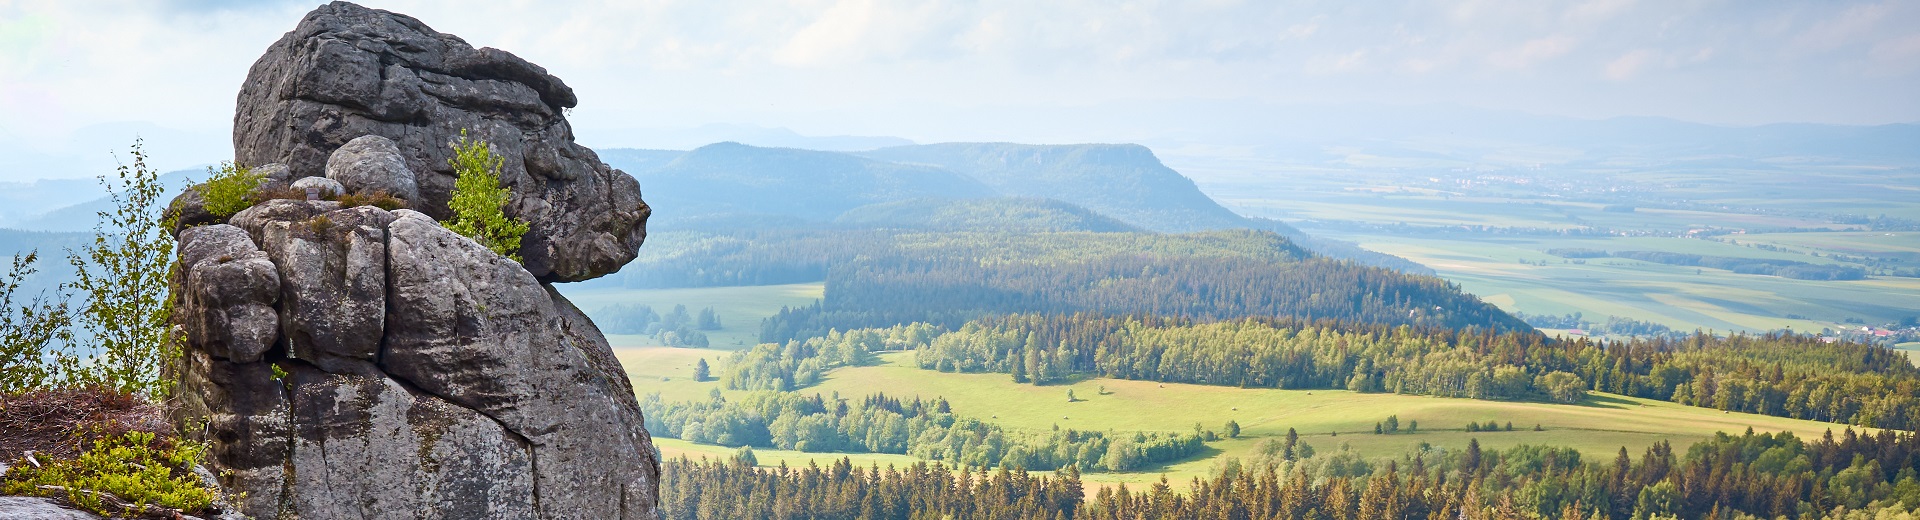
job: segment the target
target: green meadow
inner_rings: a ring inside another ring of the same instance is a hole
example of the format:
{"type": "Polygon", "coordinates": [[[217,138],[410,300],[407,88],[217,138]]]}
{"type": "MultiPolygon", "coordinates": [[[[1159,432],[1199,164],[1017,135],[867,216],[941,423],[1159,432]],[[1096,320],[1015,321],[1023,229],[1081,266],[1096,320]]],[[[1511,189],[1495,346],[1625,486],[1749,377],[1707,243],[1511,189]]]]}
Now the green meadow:
{"type": "MultiPolygon", "coordinates": [[[[823,283],[816,283],[758,286],[636,290],[616,288],[570,288],[561,283],[562,292],[579,308],[593,315],[597,309],[616,304],[648,305],[661,314],[669,311],[676,305],[685,305],[692,313],[709,306],[714,307],[720,318],[722,326],[720,330],[706,332],[713,347],[723,349],[744,349],[758,343],[761,320],[776,313],[781,307],[797,307],[811,304],[822,297],[823,283]]],[[[607,338],[614,347],[663,346],[659,341],[646,335],[608,334],[607,338]]]]}
{"type": "MultiPolygon", "coordinates": [[[[1717,433],[1789,431],[1804,437],[1844,428],[1833,424],[1720,411],[1599,393],[1579,404],[1489,401],[1326,390],[1254,389],[1092,378],[1067,385],[1038,386],[1014,383],[1008,375],[943,373],[915,368],[911,351],[882,354],[880,365],[836,369],[822,384],[798,392],[850,398],[879,392],[898,397],[946,398],[956,412],[1016,430],[1070,429],[1112,431],[1191,431],[1197,425],[1220,433],[1229,419],[1242,425],[1242,437],[1211,442],[1209,455],[1134,472],[1088,474],[1087,481],[1101,483],[1145,483],[1166,476],[1178,483],[1203,474],[1228,457],[1250,458],[1262,440],[1282,438],[1290,427],[1323,455],[1347,447],[1369,458],[1395,457],[1422,444],[1459,450],[1473,440],[1490,449],[1526,444],[1568,446],[1596,458],[1610,457],[1623,446],[1636,456],[1651,444],[1665,440],[1680,448],[1717,433]],[[1417,431],[1382,436],[1372,433],[1374,423],[1396,415],[1403,426],[1418,421],[1417,431]],[[1513,424],[1515,432],[1466,432],[1468,422],[1513,424]],[[1077,400],[1068,402],[1068,389],[1077,400]]],[[[668,401],[702,399],[722,386],[716,381],[693,382],[692,363],[702,357],[719,368],[729,353],[721,350],[650,347],[617,350],[640,395],[659,393],[668,401]]],[[[901,455],[808,453],[755,449],[756,457],[764,466],[826,464],[845,456],[860,464],[898,465],[915,459],[901,455]]],[[[660,448],[665,456],[728,457],[737,449],[662,439],[660,448]]],[[[742,392],[721,390],[721,394],[738,396],[742,392]]]]}

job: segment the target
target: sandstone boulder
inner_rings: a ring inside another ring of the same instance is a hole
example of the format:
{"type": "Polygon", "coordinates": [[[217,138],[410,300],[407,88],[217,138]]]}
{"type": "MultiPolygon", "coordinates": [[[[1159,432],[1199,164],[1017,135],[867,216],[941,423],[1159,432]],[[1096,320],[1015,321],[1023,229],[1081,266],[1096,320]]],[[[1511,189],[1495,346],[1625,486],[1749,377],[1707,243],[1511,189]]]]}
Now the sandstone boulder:
{"type": "Polygon", "coordinates": [[[377,360],[386,312],[387,273],[386,228],[395,215],[374,207],[356,207],[330,211],[304,219],[270,221],[264,224],[261,241],[284,283],[280,286],[282,330],[292,356],[330,369],[337,358],[371,362],[377,360]]]}
{"type": "Polygon", "coordinates": [[[311,12],[254,64],[238,98],[234,138],[237,162],[244,164],[286,163],[296,177],[325,174],[356,190],[360,181],[336,177],[328,159],[352,142],[370,135],[390,140],[414,177],[418,198],[408,198],[409,205],[441,220],[451,216],[446,206],[454,183],[450,144],[464,131],[489,143],[504,160],[501,182],[513,192],[507,213],[532,223],[519,251],[529,272],[542,281],[580,281],[613,272],[636,256],[650,212],[633,177],[602,163],[594,152],[575,143],[564,112],[578,102],[572,90],[544,69],[504,51],[490,48],[476,49],[455,36],[439,33],[412,17],[335,1],[311,12]]]}
{"type": "Polygon", "coordinates": [[[257,362],[278,338],[279,316],[273,305],[278,301],[281,281],[274,265],[242,229],[229,225],[221,224],[189,228],[182,233],[180,263],[187,276],[181,314],[185,318],[183,325],[191,341],[211,355],[241,363],[257,362]]]}
{"type": "Polygon", "coordinates": [[[306,177],[295,181],[290,185],[295,191],[304,192],[310,189],[321,198],[333,198],[348,192],[340,182],[324,177],[306,177]]]}
{"type": "Polygon", "coordinates": [[[392,140],[378,135],[366,135],[353,139],[331,153],[325,165],[326,178],[335,181],[347,191],[365,193],[383,192],[411,202],[419,200],[419,192],[415,174],[407,166],[398,148],[392,140]]]}

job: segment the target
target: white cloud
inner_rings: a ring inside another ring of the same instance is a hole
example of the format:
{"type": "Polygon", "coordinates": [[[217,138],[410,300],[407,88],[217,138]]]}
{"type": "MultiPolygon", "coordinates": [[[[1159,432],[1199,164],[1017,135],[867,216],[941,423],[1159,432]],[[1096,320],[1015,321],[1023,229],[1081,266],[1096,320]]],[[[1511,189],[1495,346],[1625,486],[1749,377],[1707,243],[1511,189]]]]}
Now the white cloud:
{"type": "Polygon", "coordinates": [[[1562,35],[1557,35],[1528,41],[1515,48],[1496,52],[1488,56],[1488,62],[1497,67],[1511,69],[1522,69],[1564,55],[1573,48],[1574,42],[1572,38],[1562,35]]]}
{"type": "Polygon", "coordinates": [[[1625,81],[1633,79],[1637,76],[1648,66],[1650,62],[1657,59],[1657,52],[1643,48],[1625,53],[1607,64],[1604,70],[1604,74],[1608,79],[1616,81],[1625,81]]]}

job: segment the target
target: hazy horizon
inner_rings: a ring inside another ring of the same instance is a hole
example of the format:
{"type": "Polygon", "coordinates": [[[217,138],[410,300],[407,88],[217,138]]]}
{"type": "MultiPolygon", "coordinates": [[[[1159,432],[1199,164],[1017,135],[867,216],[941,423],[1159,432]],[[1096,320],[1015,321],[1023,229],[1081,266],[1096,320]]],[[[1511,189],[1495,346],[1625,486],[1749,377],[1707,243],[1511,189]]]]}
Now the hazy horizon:
{"type": "MultiPolygon", "coordinates": [[[[541,65],[576,89],[582,103],[570,116],[580,141],[595,147],[645,147],[644,138],[720,125],[788,130],[807,136],[893,136],[924,143],[947,141],[1219,143],[1226,130],[1269,124],[1301,132],[1340,122],[1349,113],[1456,107],[1574,119],[1656,117],[1721,126],[1797,123],[1873,125],[1920,122],[1920,19],[1920,4],[1909,2],[1790,3],[1773,5],[1604,1],[1549,5],[1521,2],[1367,5],[1219,1],[1121,4],[909,3],[850,0],[775,2],[734,10],[696,2],[498,5],[479,10],[450,3],[402,0],[362,3],[410,15],[477,45],[501,48],[541,65]]],[[[0,181],[91,175],[109,167],[135,134],[144,136],[159,168],[172,170],[227,157],[234,97],[253,60],[319,2],[243,2],[200,0],[109,7],[34,1],[0,3],[0,153],[0,181]]]]}

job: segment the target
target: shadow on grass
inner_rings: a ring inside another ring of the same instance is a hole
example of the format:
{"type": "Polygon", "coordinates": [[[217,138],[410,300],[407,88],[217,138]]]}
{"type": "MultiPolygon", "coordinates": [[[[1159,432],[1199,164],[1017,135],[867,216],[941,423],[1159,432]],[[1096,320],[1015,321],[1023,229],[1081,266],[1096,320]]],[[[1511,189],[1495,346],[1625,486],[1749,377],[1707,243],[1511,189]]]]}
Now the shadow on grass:
{"type": "Polygon", "coordinates": [[[1642,407],[1640,403],[1635,402],[1615,396],[1607,395],[1590,394],[1587,398],[1576,404],[1578,406],[1601,408],[1623,409],[1636,408],[1642,407]]]}
{"type": "Polygon", "coordinates": [[[1202,460],[1214,457],[1224,453],[1224,451],[1211,445],[1207,445],[1196,454],[1183,458],[1146,465],[1121,472],[1116,472],[1108,470],[1101,470],[1100,473],[1112,474],[1117,473],[1145,473],[1150,474],[1171,472],[1171,466],[1197,460],[1202,460]]]}

